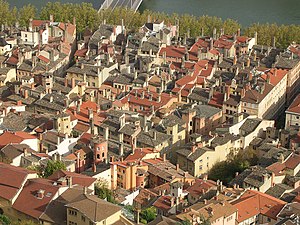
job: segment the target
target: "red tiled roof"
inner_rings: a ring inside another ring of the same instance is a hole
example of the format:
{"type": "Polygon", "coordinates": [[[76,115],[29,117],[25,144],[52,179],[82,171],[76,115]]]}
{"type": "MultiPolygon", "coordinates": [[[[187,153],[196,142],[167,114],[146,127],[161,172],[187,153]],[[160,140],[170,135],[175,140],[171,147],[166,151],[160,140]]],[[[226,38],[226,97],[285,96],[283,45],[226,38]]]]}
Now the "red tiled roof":
{"type": "Polygon", "coordinates": [[[84,49],[77,50],[74,55],[75,56],[81,57],[85,57],[88,50],[89,49],[84,48],[84,49]]]}
{"type": "Polygon", "coordinates": [[[51,62],[50,61],[50,60],[42,55],[39,55],[38,58],[44,62],[47,63],[51,62]]]}
{"type": "Polygon", "coordinates": [[[285,168],[286,168],[284,163],[283,163],[278,162],[274,163],[267,167],[267,169],[273,172],[276,176],[280,176],[285,175],[283,172],[285,168]]]}
{"type": "Polygon", "coordinates": [[[146,90],[140,89],[136,89],[134,90],[132,90],[128,95],[124,97],[121,101],[123,105],[127,103],[131,104],[129,105],[133,105],[150,106],[154,106],[155,111],[156,110],[165,107],[169,101],[170,102],[173,98],[173,97],[166,93],[161,93],[161,98],[160,102],[156,101],[158,97],[159,94],[156,92],[151,91],[147,92],[146,90]],[[144,93],[144,97],[142,100],[141,95],[143,91],[144,93]],[[149,99],[149,94],[153,95],[152,96],[152,100],[149,99]],[[135,94],[135,91],[137,91],[138,96],[136,98],[135,94]]]}
{"type": "Polygon", "coordinates": [[[160,56],[162,56],[164,52],[166,52],[166,56],[168,57],[175,58],[181,58],[185,55],[186,49],[185,47],[168,46],[167,47],[161,48],[160,52],[159,53],[160,56]]]}
{"type": "Polygon", "coordinates": [[[245,43],[249,41],[251,39],[249,37],[245,36],[238,36],[237,39],[237,43],[245,43]]]}
{"type": "Polygon", "coordinates": [[[196,80],[197,80],[197,76],[193,74],[189,75],[187,75],[183,77],[176,81],[176,85],[181,86],[185,85],[190,83],[195,84],[196,80]]]}
{"type": "Polygon", "coordinates": [[[214,48],[229,49],[233,46],[233,42],[228,41],[225,39],[219,38],[221,39],[216,40],[214,43],[214,48]]]}
{"type": "Polygon", "coordinates": [[[89,124],[85,123],[79,121],[75,126],[73,129],[77,131],[83,132],[87,132],[88,131],[90,127],[89,128],[89,124]]]}
{"type": "Polygon", "coordinates": [[[100,125],[103,121],[105,118],[101,116],[101,114],[97,112],[97,105],[95,102],[87,101],[88,102],[83,102],[80,108],[80,112],[74,113],[74,112],[76,109],[76,107],[70,107],[67,111],[67,112],[70,116],[71,115],[73,121],[75,117],[77,119],[80,121],[87,123],[89,123],[89,120],[88,109],[92,109],[93,111],[94,124],[96,125],[100,125]]]}
{"type": "Polygon", "coordinates": [[[20,50],[16,49],[12,52],[12,55],[6,60],[6,64],[7,63],[11,65],[17,65],[19,61],[18,58],[18,51],[20,50]]]}
{"type": "Polygon", "coordinates": [[[134,153],[129,155],[125,160],[127,161],[136,160],[140,160],[144,158],[147,154],[154,153],[154,150],[151,148],[138,148],[134,150],[134,153]]]}
{"type": "Polygon", "coordinates": [[[300,156],[296,154],[294,154],[286,160],[285,165],[287,168],[291,169],[295,169],[300,163],[300,156]]]}
{"type": "Polygon", "coordinates": [[[292,103],[286,111],[288,112],[300,114],[300,93],[293,101],[292,103]]]}
{"type": "Polygon", "coordinates": [[[25,132],[21,131],[15,132],[16,133],[9,132],[7,131],[0,135],[0,148],[2,148],[8,144],[12,143],[17,144],[19,144],[26,139],[36,139],[36,137],[25,132]]]}
{"type": "Polygon", "coordinates": [[[86,143],[84,144],[89,144],[91,140],[92,136],[92,134],[88,133],[83,133],[79,140],[79,142],[86,143]]]}
{"type": "Polygon", "coordinates": [[[288,72],[288,70],[278,69],[273,68],[271,69],[270,70],[265,72],[261,77],[265,80],[267,80],[268,76],[270,80],[270,84],[271,84],[275,86],[279,83],[288,72]]]}
{"type": "Polygon", "coordinates": [[[223,94],[219,92],[214,92],[213,96],[209,102],[208,101],[208,105],[214,106],[215,107],[222,108],[224,99],[224,94],[223,94]]]}
{"type": "Polygon", "coordinates": [[[75,184],[82,186],[88,187],[92,185],[97,179],[84,175],[67,171],[61,170],[59,170],[55,172],[47,179],[49,179],[53,181],[58,181],[60,178],[65,177],[72,177],[72,182],[73,186],[75,184]]]}
{"type": "Polygon", "coordinates": [[[277,219],[277,215],[285,205],[287,203],[283,201],[269,195],[256,191],[252,190],[248,190],[237,200],[232,203],[234,206],[238,208],[238,216],[237,221],[240,223],[256,215],[262,214],[263,215],[275,220],[277,219]]]}
{"type": "Polygon", "coordinates": [[[212,188],[217,186],[215,181],[210,180],[206,180],[206,181],[202,179],[197,179],[194,184],[186,189],[192,196],[200,196],[207,192],[208,191],[212,188]]]}
{"type": "Polygon", "coordinates": [[[32,174],[36,173],[35,171],[31,171],[23,168],[17,167],[3,163],[0,162],[0,197],[9,200],[13,198],[21,187],[27,178],[28,174],[32,174]]]}
{"type": "Polygon", "coordinates": [[[12,207],[17,210],[34,218],[39,218],[46,209],[48,205],[57,193],[59,189],[59,186],[57,186],[53,185],[53,181],[47,179],[37,178],[35,179],[31,179],[27,181],[15,202],[12,207]],[[37,194],[39,190],[43,190],[44,192],[44,196],[43,198],[39,198],[38,199],[37,194]]]}
{"type": "Polygon", "coordinates": [[[162,196],[158,198],[153,204],[153,206],[161,210],[166,211],[170,209],[171,207],[171,196],[162,196]]]}
{"type": "Polygon", "coordinates": [[[47,22],[49,21],[41,20],[32,20],[32,23],[33,27],[39,27],[46,23],[47,22]]]}

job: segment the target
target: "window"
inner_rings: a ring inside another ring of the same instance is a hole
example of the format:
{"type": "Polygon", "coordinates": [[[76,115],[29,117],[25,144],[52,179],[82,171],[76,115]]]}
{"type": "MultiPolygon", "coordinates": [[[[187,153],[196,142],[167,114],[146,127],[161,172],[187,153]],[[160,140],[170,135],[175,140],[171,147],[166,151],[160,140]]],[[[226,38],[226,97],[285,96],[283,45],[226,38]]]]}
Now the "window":
{"type": "Polygon", "coordinates": [[[103,158],[105,155],[103,151],[102,156],[103,158]]]}
{"type": "Polygon", "coordinates": [[[81,218],[84,223],[86,218],[85,217],[85,216],[82,216],[81,218]]]}
{"type": "Polygon", "coordinates": [[[73,210],[69,210],[69,215],[76,216],[77,216],[77,212],[73,210]]]}
{"type": "Polygon", "coordinates": [[[100,159],[100,154],[97,154],[97,159],[100,159]]]}
{"type": "Polygon", "coordinates": [[[77,225],[77,223],[75,222],[69,221],[69,225],[77,225]]]}

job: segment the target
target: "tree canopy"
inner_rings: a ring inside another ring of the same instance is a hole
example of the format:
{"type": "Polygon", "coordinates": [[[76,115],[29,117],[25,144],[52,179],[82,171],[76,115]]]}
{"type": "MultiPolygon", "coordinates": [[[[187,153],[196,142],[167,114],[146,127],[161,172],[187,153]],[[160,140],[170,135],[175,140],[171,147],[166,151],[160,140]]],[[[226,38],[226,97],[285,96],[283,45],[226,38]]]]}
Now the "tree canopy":
{"type": "Polygon", "coordinates": [[[66,167],[64,163],[60,161],[56,161],[50,160],[47,162],[47,166],[45,168],[44,173],[44,177],[46,178],[50,176],[56,171],[62,169],[62,170],[66,170],[66,167]]]}
{"type": "MultiPolygon", "coordinates": [[[[38,11],[34,5],[25,5],[21,8],[11,7],[8,2],[4,0],[0,0],[0,24],[9,26],[13,25],[18,21],[21,27],[27,25],[30,18],[49,20],[50,15],[53,15],[55,21],[67,22],[68,21],[72,22],[76,17],[77,30],[79,34],[83,32],[87,28],[94,30],[98,28],[100,24],[104,22],[111,24],[121,24],[122,18],[128,29],[135,31],[145,23],[148,19],[164,21],[167,24],[175,24],[178,20],[180,29],[180,35],[187,33],[195,37],[201,35],[203,30],[203,35],[212,35],[214,27],[220,35],[221,27],[226,34],[234,34],[241,26],[237,21],[230,19],[222,20],[221,18],[203,15],[204,16],[196,16],[188,14],[179,15],[175,13],[169,14],[147,10],[141,12],[123,8],[100,10],[95,9],[92,4],[84,2],[75,4],[73,3],[49,2],[38,11]]],[[[284,48],[294,41],[300,43],[300,25],[290,25],[262,24],[256,23],[242,29],[242,32],[248,36],[253,36],[256,31],[258,34],[258,44],[266,45],[270,45],[273,37],[276,38],[277,47],[284,48]]]]}
{"type": "Polygon", "coordinates": [[[152,221],[156,218],[157,214],[156,212],[156,208],[152,206],[142,210],[140,214],[140,222],[146,224],[152,221]]]}
{"type": "Polygon", "coordinates": [[[224,184],[228,184],[235,176],[236,172],[240,173],[251,166],[257,164],[258,159],[256,154],[253,150],[249,149],[245,149],[240,152],[236,155],[229,156],[227,160],[225,161],[217,162],[210,170],[208,174],[209,178],[213,180],[220,180],[224,182],[224,184]]]}
{"type": "Polygon", "coordinates": [[[114,203],[116,203],[112,190],[110,190],[106,181],[98,181],[95,186],[95,196],[96,194],[99,198],[104,199],[109,202],[114,203]]]}

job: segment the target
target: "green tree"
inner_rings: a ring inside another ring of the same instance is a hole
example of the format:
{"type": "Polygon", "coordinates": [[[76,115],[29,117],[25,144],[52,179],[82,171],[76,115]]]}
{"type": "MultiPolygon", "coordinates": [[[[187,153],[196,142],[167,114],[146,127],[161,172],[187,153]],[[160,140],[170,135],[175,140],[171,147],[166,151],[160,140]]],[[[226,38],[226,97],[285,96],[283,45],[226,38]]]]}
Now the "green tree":
{"type": "Polygon", "coordinates": [[[107,181],[101,180],[100,181],[99,180],[95,186],[95,195],[96,195],[100,198],[112,203],[116,203],[113,193],[108,187],[107,181]]]}
{"type": "Polygon", "coordinates": [[[152,206],[153,207],[149,207],[141,211],[140,216],[140,222],[145,224],[150,222],[154,220],[155,219],[157,215],[156,210],[156,208],[152,206]]]}
{"type": "Polygon", "coordinates": [[[11,223],[11,222],[7,216],[0,214],[0,224],[6,225],[10,225],[11,223]]]}
{"type": "Polygon", "coordinates": [[[211,225],[210,219],[209,218],[205,218],[202,214],[200,217],[200,221],[202,221],[198,224],[201,225],[211,225]]]}
{"type": "Polygon", "coordinates": [[[6,25],[11,25],[11,18],[10,14],[11,14],[10,6],[8,2],[4,0],[0,0],[0,7],[1,5],[0,12],[0,25],[1,25],[4,24],[2,25],[8,24],[6,25]]]}
{"type": "Polygon", "coordinates": [[[44,173],[44,177],[46,178],[50,176],[56,171],[62,169],[62,170],[66,170],[66,167],[64,163],[60,161],[56,161],[50,160],[47,162],[47,166],[45,168],[44,173]]]}
{"type": "Polygon", "coordinates": [[[43,19],[49,19],[50,15],[53,15],[55,21],[62,22],[66,22],[68,21],[72,22],[74,17],[76,18],[77,32],[82,32],[88,27],[92,29],[96,29],[99,25],[99,16],[98,12],[95,8],[94,9],[92,4],[83,2],[84,3],[79,4],[75,4],[69,3],[63,4],[60,2],[49,2],[41,9],[40,14],[40,18],[43,19]]]}
{"type": "Polygon", "coordinates": [[[12,224],[10,225],[38,225],[38,224],[30,220],[21,220],[23,221],[18,221],[12,222],[12,224]]]}
{"type": "Polygon", "coordinates": [[[210,169],[209,174],[208,173],[210,179],[215,180],[220,180],[224,182],[224,184],[228,184],[235,176],[236,172],[237,172],[241,173],[252,165],[256,165],[258,160],[257,155],[253,150],[249,149],[245,149],[237,154],[238,155],[229,155],[229,156],[226,161],[222,161],[217,163],[210,169]]]}
{"type": "Polygon", "coordinates": [[[192,224],[186,217],[185,220],[182,221],[177,224],[179,225],[192,225],[192,224]]]}
{"type": "Polygon", "coordinates": [[[30,4],[28,4],[19,9],[18,16],[19,25],[23,27],[28,26],[29,20],[36,17],[36,13],[37,11],[36,7],[30,4]]]}

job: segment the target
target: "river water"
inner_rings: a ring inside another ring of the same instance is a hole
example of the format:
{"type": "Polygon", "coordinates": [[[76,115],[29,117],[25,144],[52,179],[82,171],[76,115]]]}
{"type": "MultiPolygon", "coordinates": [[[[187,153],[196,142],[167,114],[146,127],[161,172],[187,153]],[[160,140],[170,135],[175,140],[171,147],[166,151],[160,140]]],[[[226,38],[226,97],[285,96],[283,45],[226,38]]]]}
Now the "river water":
{"type": "MultiPolygon", "coordinates": [[[[207,15],[220,17],[224,19],[229,18],[235,19],[244,26],[248,25],[255,22],[264,23],[293,24],[300,24],[300,0],[144,0],[140,8],[141,11],[147,9],[169,13],[173,13],[173,12],[181,14],[187,13],[195,15],[207,15]]],[[[46,4],[47,0],[6,0],[12,5],[20,7],[25,4],[31,3],[32,4],[39,8],[46,4]]],[[[104,0],[86,0],[86,2],[92,3],[97,10],[103,1],[104,0]]],[[[79,3],[83,1],[79,0],[61,0],[61,2],[79,3]]],[[[52,3],[58,0],[50,0],[52,3]]]]}

